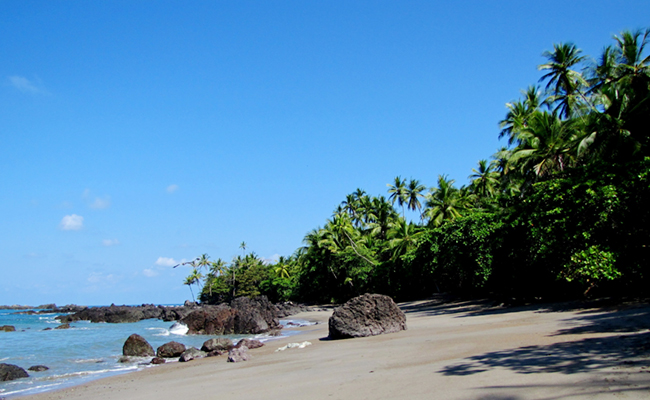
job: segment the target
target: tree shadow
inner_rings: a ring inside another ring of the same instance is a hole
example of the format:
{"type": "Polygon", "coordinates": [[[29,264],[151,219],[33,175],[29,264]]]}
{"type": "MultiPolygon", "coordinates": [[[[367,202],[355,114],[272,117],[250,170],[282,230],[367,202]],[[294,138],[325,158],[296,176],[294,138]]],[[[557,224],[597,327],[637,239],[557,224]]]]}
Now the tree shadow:
{"type": "Polygon", "coordinates": [[[445,375],[462,376],[471,375],[495,368],[507,368],[521,374],[544,373],[553,373],[572,374],[592,371],[619,366],[632,366],[647,370],[650,366],[650,332],[639,334],[619,335],[602,338],[590,338],[569,342],[565,342],[542,346],[528,346],[514,349],[492,352],[467,358],[465,362],[444,367],[440,372],[445,375]]]}
{"type": "Polygon", "coordinates": [[[650,329],[650,305],[646,304],[625,304],[615,307],[608,307],[597,309],[582,310],[578,315],[571,318],[571,322],[580,324],[580,326],[564,329],[557,332],[556,335],[580,334],[599,333],[611,333],[638,332],[645,330],[650,329]]]}

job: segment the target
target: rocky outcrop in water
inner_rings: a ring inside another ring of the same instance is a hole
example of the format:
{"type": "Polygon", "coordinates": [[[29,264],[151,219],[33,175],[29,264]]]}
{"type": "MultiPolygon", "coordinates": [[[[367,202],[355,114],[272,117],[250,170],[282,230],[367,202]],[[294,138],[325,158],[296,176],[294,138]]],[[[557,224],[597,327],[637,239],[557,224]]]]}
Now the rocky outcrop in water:
{"type": "Polygon", "coordinates": [[[384,295],[374,294],[365,294],[350,300],[335,310],[329,320],[329,338],[336,339],[363,337],[396,332],[406,329],[406,317],[390,297],[384,295]]]}
{"type": "Polygon", "coordinates": [[[4,326],[0,326],[0,331],[9,332],[14,332],[16,330],[14,326],[8,325],[2,325],[4,326]]]}
{"type": "Polygon", "coordinates": [[[44,365],[35,365],[28,368],[29,371],[41,372],[44,371],[49,370],[49,367],[48,367],[44,365]]]}
{"type": "Polygon", "coordinates": [[[270,303],[264,295],[253,299],[242,297],[233,300],[230,304],[226,303],[215,305],[198,305],[189,301],[185,306],[173,307],[149,305],[132,306],[85,307],[69,315],[62,315],[55,317],[62,323],[67,323],[83,320],[94,322],[123,323],[132,322],[153,318],[168,321],[180,321],[189,327],[188,334],[246,334],[250,333],[255,334],[280,329],[279,319],[308,309],[307,307],[290,302],[280,303],[276,305],[270,303]]]}
{"type": "Polygon", "coordinates": [[[0,363],[0,381],[6,381],[13,380],[21,378],[29,377],[28,373],[22,368],[18,366],[11,364],[0,363]]]}
{"type": "Polygon", "coordinates": [[[126,341],[123,346],[123,355],[126,356],[147,357],[151,357],[155,356],[154,350],[150,344],[141,336],[137,334],[132,334],[126,341]]]}

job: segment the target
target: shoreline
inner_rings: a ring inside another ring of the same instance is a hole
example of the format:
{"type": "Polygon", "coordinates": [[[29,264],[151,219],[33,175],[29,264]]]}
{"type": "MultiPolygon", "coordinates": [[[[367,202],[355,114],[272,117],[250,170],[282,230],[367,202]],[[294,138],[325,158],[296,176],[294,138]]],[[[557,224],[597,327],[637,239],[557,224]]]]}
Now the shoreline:
{"type": "MultiPolygon", "coordinates": [[[[12,322],[23,332],[9,333],[2,337],[0,356],[8,354],[11,348],[22,349],[6,359],[0,358],[0,362],[16,365],[27,370],[29,365],[47,365],[50,369],[44,372],[28,372],[30,377],[6,382],[0,382],[0,399],[14,399],[74,387],[108,377],[132,374],[136,371],[156,367],[148,364],[151,358],[134,358],[126,363],[118,363],[124,341],[132,333],[141,334],[155,348],[170,341],[179,341],[187,346],[200,348],[202,343],[216,335],[180,335],[169,331],[170,323],[159,320],[142,320],[134,323],[118,324],[98,324],[87,321],[77,321],[67,330],[53,330],[50,326],[59,325],[53,321],[54,313],[45,316],[33,315],[7,314],[17,315],[18,319],[12,322]],[[33,347],[30,342],[41,341],[43,348],[33,347]],[[44,349],[49,349],[46,355],[42,354],[44,349]],[[92,346],[90,352],[86,351],[87,346],[92,346]]],[[[299,325],[310,323],[290,317],[282,318],[282,324],[292,321],[297,325],[287,326],[279,332],[280,336],[268,334],[250,334],[224,335],[236,342],[241,339],[246,338],[257,339],[268,343],[299,334],[299,325]]],[[[167,360],[167,363],[175,363],[177,359],[167,360]]]]}
{"type": "Polygon", "coordinates": [[[344,399],[422,398],[467,399],[612,398],[622,395],[632,399],[647,398],[650,380],[650,304],[641,303],[616,306],[578,308],[574,306],[536,305],[517,307],[492,307],[478,301],[459,301],[448,303],[433,301],[399,303],[406,314],[408,330],[402,332],[358,339],[327,340],[327,320],[332,311],[312,311],[291,316],[296,319],[315,320],[321,323],[301,328],[300,340],[313,343],[305,348],[275,352],[277,348],[296,340],[295,336],[276,340],[250,352],[253,357],[250,361],[232,364],[222,357],[206,358],[184,363],[171,363],[126,374],[104,378],[74,387],[31,395],[13,397],[28,400],[50,400],[63,398],[117,400],[125,397],[140,399],[176,398],[190,393],[200,397],[219,395],[234,399],[269,398],[301,399],[305,398],[344,399]]]}

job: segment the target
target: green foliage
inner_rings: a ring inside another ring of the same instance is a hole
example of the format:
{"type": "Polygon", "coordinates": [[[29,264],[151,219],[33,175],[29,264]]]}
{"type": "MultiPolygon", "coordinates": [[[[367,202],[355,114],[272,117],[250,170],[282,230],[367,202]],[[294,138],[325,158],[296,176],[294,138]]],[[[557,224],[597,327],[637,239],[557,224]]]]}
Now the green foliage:
{"type": "Polygon", "coordinates": [[[596,282],[603,280],[613,280],[621,276],[620,271],[614,266],[615,260],[615,255],[611,252],[601,250],[599,245],[593,245],[586,249],[575,253],[571,257],[571,262],[566,266],[562,272],[561,277],[570,282],[574,280],[578,280],[582,283],[589,283],[591,287],[596,282]]]}

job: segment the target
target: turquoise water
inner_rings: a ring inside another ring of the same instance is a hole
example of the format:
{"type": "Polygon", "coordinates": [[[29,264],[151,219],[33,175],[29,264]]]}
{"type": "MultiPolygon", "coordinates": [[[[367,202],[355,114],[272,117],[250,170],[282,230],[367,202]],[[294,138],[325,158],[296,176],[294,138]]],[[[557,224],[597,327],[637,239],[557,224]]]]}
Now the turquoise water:
{"type": "MultiPolygon", "coordinates": [[[[42,372],[27,371],[31,377],[7,382],[0,382],[0,398],[10,399],[19,396],[80,384],[90,380],[151,367],[139,364],[150,361],[150,357],[128,363],[118,363],[124,342],[131,334],[136,333],[144,337],[155,349],[166,342],[175,341],[182,343],[187,347],[194,346],[198,348],[208,339],[217,336],[211,335],[179,335],[168,331],[173,323],[152,319],[131,323],[113,324],[82,321],[71,323],[71,329],[55,330],[43,330],[47,328],[54,328],[60,324],[55,318],[58,314],[22,315],[13,310],[0,310],[0,325],[14,325],[17,332],[0,332],[0,362],[17,365],[27,370],[31,365],[47,365],[49,370],[42,372]]],[[[263,341],[271,339],[263,335],[226,335],[235,341],[245,337],[254,337],[263,341]]],[[[289,330],[283,330],[284,337],[299,332],[289,330]]]]}

